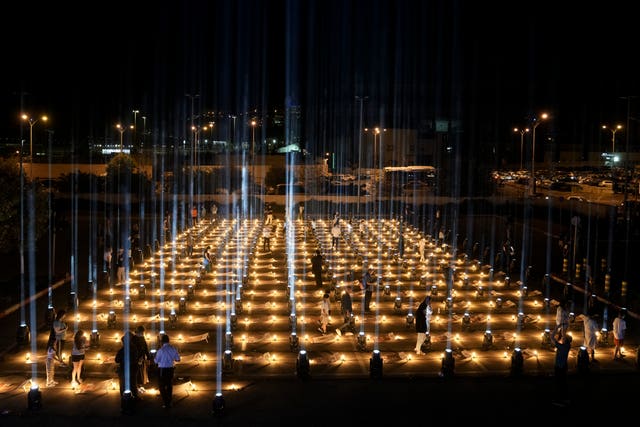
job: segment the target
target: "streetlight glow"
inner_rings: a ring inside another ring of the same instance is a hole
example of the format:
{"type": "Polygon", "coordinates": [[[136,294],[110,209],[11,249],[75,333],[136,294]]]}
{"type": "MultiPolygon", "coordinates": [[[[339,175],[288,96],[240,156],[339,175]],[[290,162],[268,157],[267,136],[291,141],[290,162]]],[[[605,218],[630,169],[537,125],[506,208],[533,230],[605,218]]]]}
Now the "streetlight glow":
{"type": "Polygon", "coordinates": [[[532,147],[531,170],[531,178],[532,182],[531,189],[531,195],[536,195],[535,165],[535,151],[536,133],[536,129],[544,119],[545,121],[548,117],[548,113],[544,113],[537,117],[533,117],[532,134],[532,147]]]}
{"type": "Polygon", "coordinates": [[[523,170],[523,150],[524,134],[529,132],[531,130],[528,128],[521,129],[517,128],[514,128],[514,132],[519,133],[520,133],[520,170],[523,170]]]}
{"type": "Polygon", "coordinates": [[[622,129],[624,127],[620,124],[617,124],[616,126],[610,127],[606,125],[602,125],[602,129],[605,129],[611,131],[612,135],[612,154],[616,153],[615,152],[615,136],[616,132],[622,129]]]}

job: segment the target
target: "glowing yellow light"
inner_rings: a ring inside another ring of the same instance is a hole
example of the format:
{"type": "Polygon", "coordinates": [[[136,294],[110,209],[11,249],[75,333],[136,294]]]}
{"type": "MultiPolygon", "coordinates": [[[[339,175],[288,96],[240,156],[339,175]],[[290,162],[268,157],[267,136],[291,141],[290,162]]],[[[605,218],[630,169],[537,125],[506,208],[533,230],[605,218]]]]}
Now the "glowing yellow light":
{"type": "Polygon", "coordinates": [[[341,355],[340,359],[342,363],[343,362],[347,359],[346,358],[345,354],[341,354],[341,355]]]}
{"type": "Polygon", "coordinates": [[[31,355],[28,351],[25,356],[26,361],[30,361],[31,355]]]}

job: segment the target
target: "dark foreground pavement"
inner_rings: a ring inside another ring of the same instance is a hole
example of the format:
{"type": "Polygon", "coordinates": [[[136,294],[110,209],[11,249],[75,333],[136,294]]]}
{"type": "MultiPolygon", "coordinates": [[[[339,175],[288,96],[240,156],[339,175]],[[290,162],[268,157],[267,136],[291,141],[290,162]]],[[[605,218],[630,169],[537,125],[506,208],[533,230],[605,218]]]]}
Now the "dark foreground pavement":
{"type": "Polygon", "coordinates": [[[472,376],[359,379],[261,379],[245,384],[242,388],[223,392],[225,407],[221,413],[213,413],[212,406],[216,383],[200,382],[195,391],[187,391],[187,387],[175,386],[173,408],[163,409],[158,396],[144,396],[132,414],[123,414],[118,392],[95,388],[90,392],[75,394],[65,389],[42,389],[42,409],[28,411],[26,393],[0,394],[0,408],[9,408],[0,417],[0,426],[65,426],[80,425],[88,427],[123,426],[192,426],[215,425],[238,426],[267,425],[351,425],[416,422],[426,425],[437,422],[459,425],[464,422],[498,425],[514,425],[535,422],[557,425],[560,420],[572,425],[591,424],[600,420],[614,422],[621,417],[633,419],[639,409],[633,404],[640,378],[639,373],[574,373],[569,380],[570,403],[563,407],[554,405],[555,387],[553,376],[502,377],[498,376],[472,376]]]}

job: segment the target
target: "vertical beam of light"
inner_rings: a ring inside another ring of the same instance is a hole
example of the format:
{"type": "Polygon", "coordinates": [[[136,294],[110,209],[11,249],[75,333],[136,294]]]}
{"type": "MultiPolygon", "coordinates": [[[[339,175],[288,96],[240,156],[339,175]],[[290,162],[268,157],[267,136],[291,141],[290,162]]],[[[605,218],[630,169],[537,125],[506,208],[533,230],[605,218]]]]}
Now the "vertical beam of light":
{"type": "MultiPolygon", "coordinates": [[[[36,312],[37,306],[35,297],[36,293],[36,252],[35,248],[36,244],[36,229],[35,182],[32,174],[28,194],[28,224],[27,231],[29,274],[29,301],[33,301],[29,305],[30,310],[29,317],[29,325],[31,325],[30,343],[31,347],[31,354],[37,354],[37,327],[36,312]]],[[[36,363],[31,363],[32,378],[37,378],[38,367],[36,363]]],[[[24,298],[20,303],[22,307],[27,304],[24,298]]]]}
{"type": "Polygon", "coordinates": [[[48,137],[48,193],[47,197],[48,221],[48,282],[48,290],[47,294],[48,298],[48,308],[53,309],[53,290],[52,286],[53,282],[55,265],[54,267],[55,258],[54,254],[55,236],[55,212],[52,205],[53,194],[52,183],[52,146],[53,132],[49,132],[48,137]]]}

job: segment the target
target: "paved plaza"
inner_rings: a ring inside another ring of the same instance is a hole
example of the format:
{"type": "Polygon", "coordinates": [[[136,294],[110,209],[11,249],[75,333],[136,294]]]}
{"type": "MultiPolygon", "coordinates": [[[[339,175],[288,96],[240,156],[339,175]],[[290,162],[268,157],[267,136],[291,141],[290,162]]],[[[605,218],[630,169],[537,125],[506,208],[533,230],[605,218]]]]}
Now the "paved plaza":
{"type": "MultiPolygon", "coordinates": [[[[57,387],[44,388],[45,345],[49,334],[44,311],[36,314],[41,327],[35,332],[35,344],[17,345],[6,338],[0,375],[0,409],[7,411],[0,419],[0,424],[37,425],[43,416],[62,422],[75,413],[91,424],[124,425],[131,418],[153,420],[153,425],[168,425],[175,416],[186,425],[211,418],[222,424],[292,423],[305,414],[312,425],[377,420],[373,408],[388,408],[400,421],[432,416],[454,403],[478,411],[490,408],[496,414],[551,407],[553,396],[553,351],[547,336],[554,327],[560,285],[550,280],[546,289],[514,279],[437,241],[419,230],[395,220],[341,221],[341,237],[338,249],[331,249],[331,219],[294,219],[286,228],[282,219],[276,219],[269,249],[263,245],[264,221],[224,219],[203,222],[179,235],[174,242],[151,249],[130,267],[125,283],[97,283],[71,294],[68,282],[55,290],[57,308],[67,308],[70,329],[81,329],[91,336],[91,348],[87,350],[83,385],[72,386],[67,368],[56,368],[57,387]],[[144,324],[150,349],[156,350],[160,332],[168,333],[183,358],[176,366],[175,403],[166,417],[156,390],[154,369],[134,415],[122,415],[114,359],[123,331],[144,324]],[[434,312],[430,337],[421,354],[414,353],[416,339],[414,311],[426,295],[431,295],[434,312]],[[334,330],[343,322],[340,307],[340,294],[351,285],[355,315],[352,326],[339,336],[334,330]],[[373,268],[376,283],[370,312],[364,312],[363,295],[358,286],[364,263],[373,268]],[[317,330],[323,292],[331,292],[331,322],[325,335],[317,330]],[[322,252],[325,267],[323,288],[316,287],[310,259],[317,248],[322,252]],[[34,411],[26,409],[31,379],[41,385],[42,408],[34,411]],[[208,245],[215,258],[211,272],[202,269],[202,253],[208,245]],[[216,392],[225,399],[224,417],[211,412],[216,392]],[[425,262],[419,260],[418,241],[426,236],[425,262]],[[443,365],[444,353],[450,353],[454,365],[443,365]],[[398,248],[398,233],[403,232],[404,247],[398,248]],[[332,413],[341,408],[350,413],[343,417],[332,413]],[[190,240],[196,242],[192,252],[187,246],[190,240]]],[[[637,343],[633,333],[625,344],[626,359],[613,361],[613,336],[602,330],[596,352],[597,362],[578,366],[578,354],[583,341],[582,296],[576,297],[569,329],[575,340],[570,356],[574,408],[589,402],[589,392],[608,384],[602,394],[615,393],[620,384],[637,381],[637,343]]],[[[603,305],[609,328],[615,312],[603,305]]],[[[476,413],[450,414],[462,418],[476,419],[476,413]]],[[[65,359],[72,347],[68,340],[65,359]]]]}

